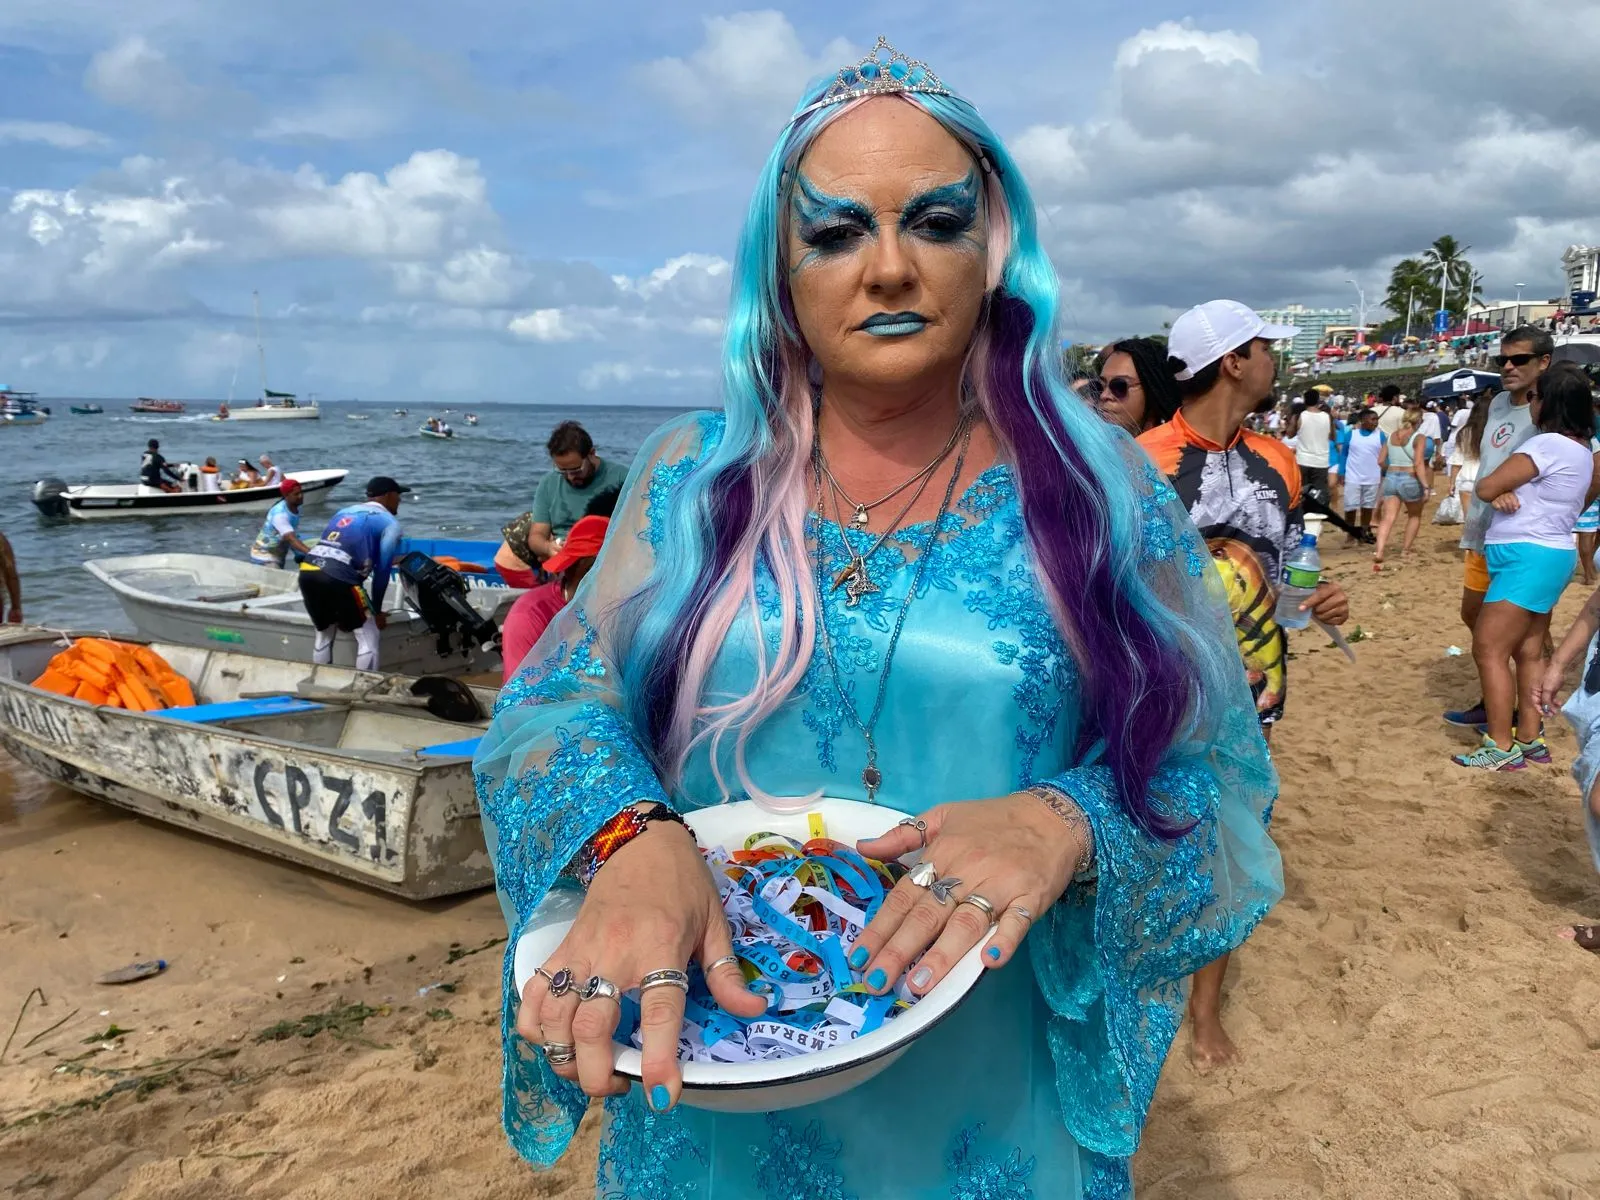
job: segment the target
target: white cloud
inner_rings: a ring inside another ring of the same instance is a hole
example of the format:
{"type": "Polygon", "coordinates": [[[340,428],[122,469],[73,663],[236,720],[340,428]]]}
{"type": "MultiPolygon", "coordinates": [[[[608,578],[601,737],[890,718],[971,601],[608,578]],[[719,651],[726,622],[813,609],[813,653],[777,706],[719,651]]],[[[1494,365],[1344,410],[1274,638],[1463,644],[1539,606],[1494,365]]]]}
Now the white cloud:
{"type": "Polygon", "coordinates": [[[1195,29],[1191,21],[1180,22],[1165,21],[1153,29],[1142,30],[1119,46],[1115,59],[1116,70],[1123,71],[1134,69],[1147,55],[1176,52],[1197,54],[1207,63],[1215,65],[1242,64],[1254,70],[1260,69],[1260,46],[1252,35],[1227,31],[1209,33],[1195,29]]]}
{"type": "Polygon", "coordinates": [[[861,56],[845,39],[835,39],[814,56],[807,53],[790,21],[781,12],[766,10],[705,18],[705,41],[691,56],[659,58],[639,69],[645,84],[691,119],[702,124],[738,123],[774,132],[788,116],[804,86],[816,76],[832,73],[861,56]]]}
{"type": "Polygon", "coordinates": [[[646,381],[696,383],[713,379],[714,373],[710,368],[687,368],[665,367],[624,362],[601,362],[584,369],[578,376],[579,386],[586,391],[594,391],[646,381]]]}
{"type": "Polygon", "coordinates": [[[93,56],[85,73],[85,85],[93,93],[108,103],[168,118],[182,117],[191,113],[202,103],[202,91],[189,82],[182,71],[159,50],[141,36],[133,35],[124,38],[93,56]]]}
{"type": "Polygon", "coordinates": [[[582,320],[557,308],[545,308],[531,311],[512,318],[507,325],[507,330],[516,337],[539,342],[562,342],[595,336],[594,328],[582,320]]]}
{"type": "Polygon", "coordinates": [[[640,277],[613,276],[613,281],[622,292],[649,300],[663,296],[684,304],[712,302],[720,304],[726,298],[731,264],[719,256],[700,253],[688,253],[671,258],[663,265],[640,277]]]}
{"type": "Polygon", "coordinates": [[[17,120],[0,120],[0,143],[32,143],[46,145],[65,150],[97,148],[108,144],[109,139],[97,132],[61,122],[17,120]]]}

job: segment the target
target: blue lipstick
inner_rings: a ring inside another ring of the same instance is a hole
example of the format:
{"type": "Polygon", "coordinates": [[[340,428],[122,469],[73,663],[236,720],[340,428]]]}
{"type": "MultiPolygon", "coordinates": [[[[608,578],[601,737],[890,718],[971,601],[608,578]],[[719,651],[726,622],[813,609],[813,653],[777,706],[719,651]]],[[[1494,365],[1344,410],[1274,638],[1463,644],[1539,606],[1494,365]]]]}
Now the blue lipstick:
{"type": "Polygon", "coordinates": [[[922,314],[912,311],[891,313],[877,313],[863,321],[858,329],[874,336],[885,337],[905,336],[918,333],[925,329],[929,322],[922,314]]]}

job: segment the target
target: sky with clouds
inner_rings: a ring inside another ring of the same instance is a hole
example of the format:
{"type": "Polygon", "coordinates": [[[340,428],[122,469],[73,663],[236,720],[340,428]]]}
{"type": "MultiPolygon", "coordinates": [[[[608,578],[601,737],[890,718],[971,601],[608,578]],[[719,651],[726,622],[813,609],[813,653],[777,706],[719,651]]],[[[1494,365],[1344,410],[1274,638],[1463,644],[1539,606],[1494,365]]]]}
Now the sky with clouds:
{"type": "Polygon", "coordinates": [[[975,102],[1022,162],[1040,202],[1046,240],[1064,279],[1064,335],[1090,341],[1155,329],[1192,302],[1227,294],[1255,305],[1353,303],[1353,276],[1376,306],[1392,263],[1446,232],[1471,245],[1490,297],[1558,295],[1562,249],[1600,239],[1600,106],[1595,106],[1600,1],[1346,0],[1335,20],[1324,6],[1212,1],[950,3],[937,9],[868,0],[761,9],[618,1],[586,5],[278,0],[7,0],[0,17],[0,382],[57,395],[250,395],[258,385],[250,292],[259,290],[272,387],[339,398],[698,404],[713,401],[732,245],[759,164],[805,82],[864,52],[880,31],[975,102]]]}

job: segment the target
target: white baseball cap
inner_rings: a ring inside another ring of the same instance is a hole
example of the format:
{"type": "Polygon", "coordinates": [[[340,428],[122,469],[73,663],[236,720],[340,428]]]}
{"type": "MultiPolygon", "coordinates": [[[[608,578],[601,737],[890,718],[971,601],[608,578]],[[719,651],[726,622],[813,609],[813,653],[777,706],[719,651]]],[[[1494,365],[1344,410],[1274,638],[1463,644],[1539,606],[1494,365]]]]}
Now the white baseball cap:
{"type": "Polygon", "coordinates": [[[1198,372],[1239,347],[1257,338],[1275,341],[1294,337],[1300,330],[1290,326],[1269,324],[1254,311],[1240,302],[1224,299],[1203,303],[1182,314],[1172,325],[1168,341],[1168,354],[1183,361],[1186,368],[1175,376],[1180,380],[1190,380],[1198,372]]]}

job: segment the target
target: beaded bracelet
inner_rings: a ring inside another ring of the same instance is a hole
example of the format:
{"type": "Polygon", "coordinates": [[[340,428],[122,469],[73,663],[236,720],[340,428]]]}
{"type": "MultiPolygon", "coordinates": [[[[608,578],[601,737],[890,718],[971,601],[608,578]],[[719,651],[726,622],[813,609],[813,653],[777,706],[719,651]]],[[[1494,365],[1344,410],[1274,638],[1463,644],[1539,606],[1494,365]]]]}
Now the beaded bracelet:
{"type": "Polygon", "coordinates": [[[682,817],[663,803],[655,802],[642,809],[632,806],[623,809],[607,820],[593,836],[584,843],[568,868],[568,873],[586,889],[600,868],[618,851],[645,830],[651,823],[663,821],[685,825],[682,817]]]}
{"type": "Polygon", "coordinates": [[[1033,795],[1070,827],[1080,832],[1084,840],[1084,847],[1073,869],[1073,881],[1083,881],[1095,861],[1095,840],[1093,827],[1081,809],[1068,795],[1053,787],[1041,784],[1027,788],[1028,794],[1033,795]]]}

